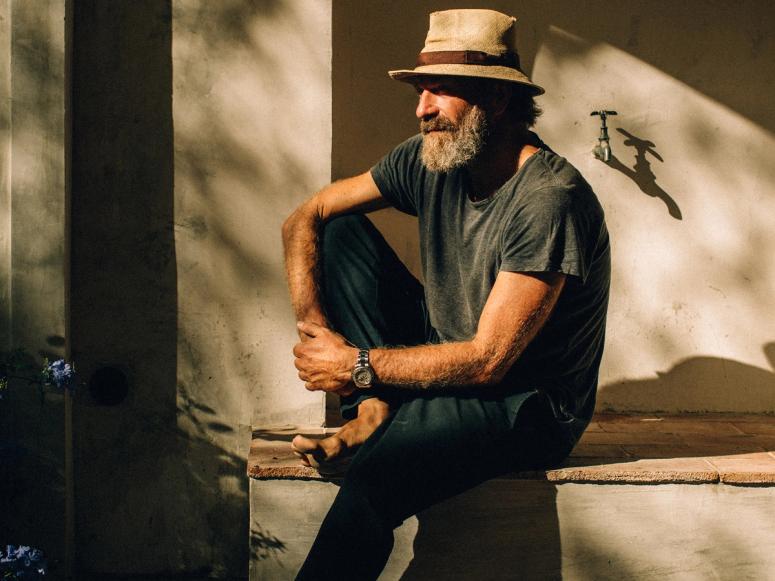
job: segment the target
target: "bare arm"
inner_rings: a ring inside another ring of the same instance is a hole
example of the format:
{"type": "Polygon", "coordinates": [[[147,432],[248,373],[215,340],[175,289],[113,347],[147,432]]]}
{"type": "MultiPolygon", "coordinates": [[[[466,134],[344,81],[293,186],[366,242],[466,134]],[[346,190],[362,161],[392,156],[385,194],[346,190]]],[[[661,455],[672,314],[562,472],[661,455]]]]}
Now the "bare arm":
{"type": "MultiPolygon", "coordinates": [[[[480,318],[476,335],[470,341],[391,349],[375,349],[370,351],[370,359],[380,383],[415,389],[444,386],[464,386],[496,384],[500,381],[547,320],[564,286],[565,275],[558,273],[537,273],[533,274],[500,272],[480,318]]],[[[296,346],[297,368],[308,389],[336,391],[348,383],[356,351],[334,333],[314,324],[300,323],[300,330],[315,340],[296,346]]]]}
{"type": "Polygon", "coordinates": [[[564,285],[565,275],[555,273],[531,274],[500,272],[480,318],[476,335],[470,341],[413,347],[398,350],[382,349],[373,350],[370,357],[379,381],[388,384],[424,388],[439,386],[489,385],[499,383],[548,318],[564,285]]]}
{"type": "Polygon", "coordinates": [[[357,212],[366,212],[386,207],[387,203],[381,195],[369,172],[333,183],[316,194],[296,209],[283,225],[282,234],[285,252],[286,270],[292,304],[297,320],[310,322],[326,327],[328,326],[320,299],[318,270],[320,263],[319,235],[322,227],[325,222],[339,215],[357,212]]]}

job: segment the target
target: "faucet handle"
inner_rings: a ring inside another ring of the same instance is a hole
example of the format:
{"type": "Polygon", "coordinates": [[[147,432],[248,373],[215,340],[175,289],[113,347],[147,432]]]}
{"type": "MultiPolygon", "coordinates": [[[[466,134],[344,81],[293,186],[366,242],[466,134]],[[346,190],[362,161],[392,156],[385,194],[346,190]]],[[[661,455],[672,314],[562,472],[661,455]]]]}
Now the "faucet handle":
{"type": "Polygon", "coordinates": [[[594,111],[590,113],[590,116],[595,116],[600,115],[604,120],[607,116],[618,115],[617,111],[607,110],[597,110],[599,111],[594,111]]]}

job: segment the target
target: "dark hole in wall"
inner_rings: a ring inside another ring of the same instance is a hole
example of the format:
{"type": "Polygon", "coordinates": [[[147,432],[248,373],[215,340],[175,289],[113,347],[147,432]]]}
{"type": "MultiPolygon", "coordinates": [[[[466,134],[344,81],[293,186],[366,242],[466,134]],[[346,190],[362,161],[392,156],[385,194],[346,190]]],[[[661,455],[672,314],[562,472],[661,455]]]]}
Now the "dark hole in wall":
{"type": "Polygon", "coordinates": [[[113,366],[105,366],[96,370],[90,379],[88,385],[89,393],[96,404],[107,406],[115,406],[121,404],[126,398],[129,392],[129,382],[127,376],[120,368],[113,366]]]}

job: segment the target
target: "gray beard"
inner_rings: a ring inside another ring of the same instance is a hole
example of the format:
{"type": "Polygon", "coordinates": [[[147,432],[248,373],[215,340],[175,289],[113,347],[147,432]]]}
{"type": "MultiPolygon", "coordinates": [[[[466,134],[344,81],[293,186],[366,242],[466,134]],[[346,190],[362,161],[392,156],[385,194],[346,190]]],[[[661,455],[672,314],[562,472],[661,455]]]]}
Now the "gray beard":
{"type": "Polygon", "coordinates": [[[457,126],[447,120],[438,118],[421,122],[421,130],[423,137],[421,159],[427,169],[434,172],[448,172],[454,169],[466,166],[481,154],[485,144],[488,133],[488,123],[484,111],[479,107],[475,105],[467,109],[457,126]],[[429,132],[436,129],[441,131],[429,132]]]}

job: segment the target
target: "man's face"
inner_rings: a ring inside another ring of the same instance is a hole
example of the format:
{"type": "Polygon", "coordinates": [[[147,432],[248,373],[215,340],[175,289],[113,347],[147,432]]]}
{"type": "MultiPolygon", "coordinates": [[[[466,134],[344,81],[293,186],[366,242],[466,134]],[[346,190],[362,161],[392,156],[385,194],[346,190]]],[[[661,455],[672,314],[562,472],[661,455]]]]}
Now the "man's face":
{"type": "Polygon", "coordinates": [[[488,131],[488,123],[484,110],[476,103],[477,85],[462,79],[438,77],[431,77],[414,82],[420,98],[415,112],[420,121],[420,129],[423,136],[422,159],[425,166],[431,171],[444,172],[467,165],[480,154],[484,146],[488,131]]]}

